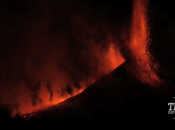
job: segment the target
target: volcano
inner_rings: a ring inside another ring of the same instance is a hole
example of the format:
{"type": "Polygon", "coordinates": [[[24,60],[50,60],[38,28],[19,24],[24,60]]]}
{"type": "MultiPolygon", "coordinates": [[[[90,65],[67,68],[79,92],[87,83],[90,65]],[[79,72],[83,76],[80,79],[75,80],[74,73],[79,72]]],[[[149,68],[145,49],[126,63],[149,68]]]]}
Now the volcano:
{"type": "Polygon", "coordinates": [[[172,101],[172,98],[175,94],[175,85],[173,80],[173,76],[171,76],[163,71],[157,73],[163,78],[163,82],[159,88],[155,87],[155,89],[147,84],[142,83],[130,73],[127,72],[127,63],[123,63],[123,64],[109,74],[100,79],[86,89],[81,93],[58,104],[54,106],[49,107],[49,108],[32,113],[24,115],[25,118],[20,120],[16,119],[17,122],[26,123],[50,123],[62,124],[63,123],[67,124],[72,123],[86,123],[88,124],[113,122],[122,121],[148,121],[146,122],[155,121],[172,121],[172,117],[167,114],[168,109],[167,104],[168,102],[172,101]]]}
{"type": "Polygon", "coordinates": [[[0,24],[4,32],[0,38],[1,42],[0,51],[0,72],[0,115],[1,123],[35,123],[42,122],[49,123],[56,122],[56,124],[79,123],[93,124],[122,121],[165,121],[174,119],[174,115],[168,112],[172,112],[174,100],[175,91],[174,50],[175,37],[174,32],[175,22],[171,8],[173,4],[169,1],[159,2],[158,5],[152,1],[142,0],[129,0],[116,4],[111,1],[101,2],[99,0],[91,1],[85,1],[77,0],[73,2],[70,0],[63,1],[48,0],[44,1],[24,2],[20,0],[16,3],[10,1],[2,2],[1,15],[4,20],[0,20],[0,24]]]}

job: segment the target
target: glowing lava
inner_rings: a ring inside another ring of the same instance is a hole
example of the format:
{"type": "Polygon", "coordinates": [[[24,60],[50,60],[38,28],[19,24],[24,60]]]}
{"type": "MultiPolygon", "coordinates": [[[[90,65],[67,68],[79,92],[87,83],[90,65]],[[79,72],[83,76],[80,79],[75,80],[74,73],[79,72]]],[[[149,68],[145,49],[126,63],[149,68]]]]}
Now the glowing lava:
{"type": "Polygon", "coordinates": [[[152,64],[151,58],[152,58],[148,50],[149,43],[150,43],[148,26],[147,15],[146,16],[147,11],[146,6],[147,8],[148,1],[146,0],[135,0],[133,10],[132,22],[131,27],[131,33],[130,38],[129,49],[131,52],[131,57],[129,58],[133,60],[131,64],[133,64],[132,67],[133,72],[136,74],[137,78],[139,78],[142,82],[147,83],[154,86],[155,85],[160,81],[160,80],[156,74],[154,73],[153,68],[157,66],[152,64]]]}
{"type": "MultiPolygon", "coordinates": [[[[19,101],[19,107],[18,109],[13,111],[12,116],[16,116],[16,114],[19,114],[25,117],[26,114],[32,113],[39,110],[46,109],[47,107],[55,105],[67,99],[80,93],[86,88],[92,84],[98,79],[114,70],[116,68],[120,65],[125,61],[123,57],[120,55],[119,51],[114,45],[114,43],[109,43],[109,46],[107,50],[102,48],[101,46],[95,45],[92,41],[92,47],[91,52],[92,50],[93,55],[99,62],[97,65],[97,69],[91,74],[87,77],[80,81],[78,87],[73,84],[72,80],[69,75],[65,74],[65,73],[60,71],[56,73],[54,66],[48,67],[48,64],[45,69],[44,67],[43,73],[46,69],[52,78],[50,83],[46,82],[41,78],[39,85],[38,83],[39,90],[38,88],[37,93],[33,93],[36,99],[32,99],[35,103],[34,105],[32,101],[31,102],[31,97],[29,92],[31,91],[29,90],[25,90],[21,91],[24,92],[25,96],[22,94],[21,96],[17,95],[19,96],[18,102],[19,101]]],[[[27,88],[28,87],[23,87],[27,84],[20,84],[21,86],[20,90],[27,88]]],[[[37,88],[37,85],[33,86],[37,88]]],[[[31,86],[33,85],[28,85],[31,86]]]]}

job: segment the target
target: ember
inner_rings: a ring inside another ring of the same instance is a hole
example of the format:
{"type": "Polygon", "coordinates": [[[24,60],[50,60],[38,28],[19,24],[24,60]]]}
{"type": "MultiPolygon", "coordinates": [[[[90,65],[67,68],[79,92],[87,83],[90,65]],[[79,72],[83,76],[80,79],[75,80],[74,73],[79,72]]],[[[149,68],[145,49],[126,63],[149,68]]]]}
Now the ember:
{"type": "Polygon", "coordinates": [[[139,79],[144,83],[147,83],[152,86],[159,86],[157,85],[161,82],[159,78],[155,73],[154,70],[159,65],[152,62],[153,58],[150,53],[148,47],[149,49],[150,41],[149,30],[147,18],[147,7],[148,1],[146,0],[135,0],[134,3],[133,13],[132,18],[131,31],[130,40],[128,44],[130,54],[127,59],[130,61],[129,67],[132,71],[137,77],[139,79]]]}

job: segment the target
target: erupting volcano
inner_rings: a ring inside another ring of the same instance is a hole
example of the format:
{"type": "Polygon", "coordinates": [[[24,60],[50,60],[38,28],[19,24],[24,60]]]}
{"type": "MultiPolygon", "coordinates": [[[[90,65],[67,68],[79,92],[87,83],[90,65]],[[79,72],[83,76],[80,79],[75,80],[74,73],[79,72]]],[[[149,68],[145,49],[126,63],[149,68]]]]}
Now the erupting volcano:
{"type": "MultiPolygon", "coordinates": [[[[149,22],[148,21],[148,0],[136,0],[132,1],[132,9],[127,11],[133,12],[128,14],[122,19],[130,21],[121,22],[118,18],[125,16],[119,15],[116,21],[113,15],[109,16],[111,12],[115,12],[106,3],[101,7],[97,8],[95,3],[92,5],[87,2],[73,2],[66,0],[66,2],[54,1],[37,2],[33,8],[36,9],[26,13],[29,18],[25,18],[20,24],[19,39],[9,43],[10,47],[6,47],[6,42],[10,42],[5,38],[4,43],[1,48],[2,56],[2,62],[5,64],[0,65],[0,70],[2,70],[0,82],[2,87],[0,89],[0,105],[9,109],[12,117],[16,117],[17,115],[30,121],[36,120],[40,118],[53,118],[59,120],[65,119],[70,113],[76,113],[70,116],[78,115],[78,118],[84,116],[95,122],[107,120],[108,114],[111,117],[120,118],[125,115],[122,110],[126,109],[124,105],[131,101],[133,101],[139,97],[138,101],[147,99],[147,94],[153,97],[152,90],[161,98],[162,93],[159,95],[157,89],[167,82],[162,80],[158,74],[159,64],[155,62],[152,54],[149,49],[151,43],[149,22]],[[47,115],[47,110],[51,115],[44,117],[43,116],[47,115]],[[105,108],[104,112],[101,107],[105,108]],[[105,14],[105,9],[108,10],[105,14]]],[[[124,14],[124,9],[118,10],[124,14]]],[[[168,82],[168,85],[174,85],[168,82]]]]}

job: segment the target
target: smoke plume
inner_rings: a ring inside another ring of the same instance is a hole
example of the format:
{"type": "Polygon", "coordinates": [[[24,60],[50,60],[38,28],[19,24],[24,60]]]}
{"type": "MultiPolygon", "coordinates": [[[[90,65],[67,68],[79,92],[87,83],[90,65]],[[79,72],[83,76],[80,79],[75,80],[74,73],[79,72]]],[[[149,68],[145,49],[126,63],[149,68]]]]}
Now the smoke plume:
{"type": "MultiPolygon", "coordinates": [[[[9,104],[13,109],[12,115],[18,113],[23,114],[32,112],[58,103],[69,97],[79,93],[91,84],[101,77],[109,73],[124,62],[124,58],[119,54],[117,34],[110,27],[112,23],[108,15],[105,11],[101,12],[104,8],[108,9],[110,8],[103,5],[100,9],[93,8],[86,2],[82,2],[78,1],[74,2],[67,0],[63,2],[58,0],[57,2],[50,0],[52,1],[35,1],[29,2],[16,1],[16,3],[10,2],[3,2],[1,10],[1,14],[4,21],[1,21],[2,29],[1,46],[0,50],[1,54],[0,59],[1,59],[0,70],[1,70],[0,77],[0,105],[9,104]]],[[[122,29],[118,28],[118,32],[122,29]]]]}

